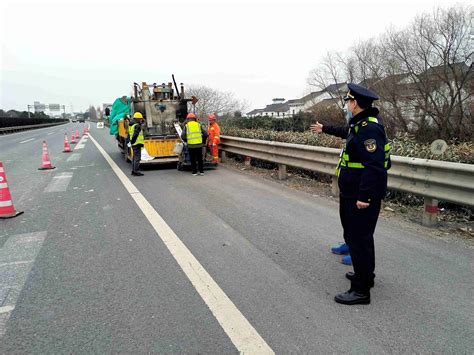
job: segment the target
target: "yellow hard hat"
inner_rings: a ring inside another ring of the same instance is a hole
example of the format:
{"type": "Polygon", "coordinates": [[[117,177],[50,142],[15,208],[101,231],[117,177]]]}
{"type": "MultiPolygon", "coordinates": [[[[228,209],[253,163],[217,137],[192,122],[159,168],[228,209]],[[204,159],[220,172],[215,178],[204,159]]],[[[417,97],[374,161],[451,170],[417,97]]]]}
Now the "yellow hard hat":
{"type": "Polygon", "coordinates": [[[139,119],[143,118],[142,114],[139,112],[135,112],[133,116],[133,118],[137,118],[139,119]]]}

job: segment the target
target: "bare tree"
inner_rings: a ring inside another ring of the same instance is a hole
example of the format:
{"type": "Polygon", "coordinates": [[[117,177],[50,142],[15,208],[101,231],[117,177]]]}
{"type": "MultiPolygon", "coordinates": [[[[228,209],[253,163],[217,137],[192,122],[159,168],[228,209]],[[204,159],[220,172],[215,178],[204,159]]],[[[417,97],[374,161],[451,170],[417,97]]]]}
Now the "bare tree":
{"type": "Polygon", "coordinates": [[[378,105],[383,113],[384,123],[391,128],[392,131],[399,131],[408,132],[410,124],[414,123],[410,116],[407,116],[404,111],[406,104],[406,98],[408,93],[401,84],[406,76],[401,67],[401,61],[392,54],[386,45],[387,40],[386,35],[381,37],[377,40],[373,39],[361,42],[351,48],[352,55],[356,64],[355,77],[361,83],[365,86],[376,91],[380,98],[378,105]]]}
{"type": "Polygon", "coordinates": [[[308,80],[308,84],[316,88],[321,91],[327,90],[326,91],[332,99],[337,99],[338,105],[342,108],[344,104],[343,98],[345,93],[338,89],[343,84],[347,82],[347,78],[353,74],[351,67],[348,67],[347,63],[341,53],[335,52],[328,52],[322,59],[316,68],[311,71],[308,80]],[[328,90],[326,89],[332,86],[337,90],[328,90]]]}
{"type": "Polygon", "coordinates": [[[199,118],[206,119],[209,114],[213,113],[221,115],[232,114],[237,111],[243,112],[246,108],[246,104],[236,99],[233,93],[220,91],[203,85],[198,86],[189,86],[187,96],[196,96],[199,100],[195,106],[195,112],[199,118]]]}
{"type": "Polygon", "coordinates": [[[469,60],[472,55],[472,49],[470,45],[470,12],[464,7],[454,7],[447,10],[438,9],[432,14],[425,14],[417,17],[411,27],[404,31],[389,33],[388,46],[396,57],[402,62],[404,71],[410,79],[410,90],[414,107],[419,111],[419,122],[433,123],[438,128],[440,138],[466,138],[472,135],[473,124],[469,106],[472,96],[472,86],[473,74],[472,61],[469,60]]]}
{"type": "Polygon", "coordinates": [[[97,112],[94,106],[91,105],[89,108],[89,114],[90,120],[95,121],[97,121],[97,112]]]}
{"type": "MultiPolygon", "coordinates": [[[[307,83],[323,91],[331,85],[337,86],[345,81],[360,83],[377,92],[382,100],[378,103],[387,122],[398,131],[421,133],[434,126],[438,135],[443,138],[459,138],[464,139],[472,137],[474,129],[471,101],[474,82],[472,62],[472,50],[470,36],[470,22],[472,14],[466,6],[456,6],[446,10],[438,9],[432,13],[418,16],[412,24],[404,30],[388,29],[381,37],[360,42],[349,50],[347,55],[336,53],[327,53],[311,73],[307,83]]],[[[337,106],[342,106],[343,91],[328,92],[332,98],[337,98],[337,106]]]]}

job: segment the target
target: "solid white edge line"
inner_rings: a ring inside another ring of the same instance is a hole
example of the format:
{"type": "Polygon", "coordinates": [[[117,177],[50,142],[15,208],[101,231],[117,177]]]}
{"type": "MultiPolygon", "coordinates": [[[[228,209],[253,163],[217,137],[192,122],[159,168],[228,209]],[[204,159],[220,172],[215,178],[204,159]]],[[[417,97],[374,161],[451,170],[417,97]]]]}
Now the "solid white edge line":
{"type": "Polygon", "coordinates": [[[191,252],[129,179],[96,140],[89,133],[89,137],[109,164],[120,180],[142,211],[192,284],[200,295],[232,342],[240,353],[251,354],[274,354],[274,352],[224,292],[212,278],[191,252]]]}

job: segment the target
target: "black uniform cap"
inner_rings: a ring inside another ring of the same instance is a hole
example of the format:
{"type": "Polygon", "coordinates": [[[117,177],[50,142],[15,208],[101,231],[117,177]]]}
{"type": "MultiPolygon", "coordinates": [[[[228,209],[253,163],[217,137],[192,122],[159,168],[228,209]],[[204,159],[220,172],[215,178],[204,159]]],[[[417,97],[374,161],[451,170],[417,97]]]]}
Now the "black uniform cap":
{"type": "Polygon", "coordinates": [[[353,100],[357,100],[358,102],[362,102],[371,104],[373,100],[377,100],[380,98],[375,93],[366,88],[356,84],[350,83],[347,85],[349,90],[344,98],[344,101],[353,100]]]}

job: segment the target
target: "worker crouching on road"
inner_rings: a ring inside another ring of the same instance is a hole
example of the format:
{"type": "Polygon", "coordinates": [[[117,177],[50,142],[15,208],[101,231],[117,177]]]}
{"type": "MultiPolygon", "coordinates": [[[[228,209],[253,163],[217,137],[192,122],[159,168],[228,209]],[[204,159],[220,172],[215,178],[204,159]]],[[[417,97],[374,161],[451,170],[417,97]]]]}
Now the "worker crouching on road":
{"type": "Polygon", "coordinates": [[[141,158],[141,150],[144,145],[144,137],[142,127],[144,120],[143,115],[139,112],[135,112],[132,119],[130,121],[128,126],[128,130],[130,139],[130,145],[133,151],[132,164],[132,171],[131,175],[138,176],[143,176],[144,174],[139,171],[140,164],[141,158]]]}
{"type": "Polygon", "coordinates": [[[346,108],[346,118],[349,126],[341,127],[335,127],[318,123],[311,125],[311,130],[315,133],[326,133],[346,139],[336,171],[340,193],[340,217],[343,228],[343,235],[351,255],[354,273],[347,273],[346,277],[351,280],[351,286],[348,291],[335,296],[335,302],[349,305],[370,303],[370,288],[374,286],[375,257],[374,240],[373,236],[381,207],[381,201],[385,195],[387,187],[387,171],[390,167],[390,147],[384,128],[378,115],[380,111],[372,106],[373,101],[378,99],[378,95],[360,85],[348,84],[349,91],[344,99],[346,108]]]}
{"type": "Polygon", "coordinates": [[[220,143],[220,128],[218,124],[216,122],[216,118],[215,114],[212,114],[208,116],[209,120],[208,135],[209,134],[208,140],[208,144],[211,156],[212,156],[212,162],[217,164],[219,162],[218,155],[218,146],[220,143]]]}
{"type": "Polygon", "coordinates": [[[197,120],[195,113],[189,113],[187,116],[187,121],[182,133],[181,137],[184,142],[187,142],[188,149],[191,163],[192,173],[193,177],[198,175],[198,168],[199,170],[199,175],[204,175],[203,150],[204,142],[206,142],[208,135],[207,131],[205,130],[197,120]]]}

